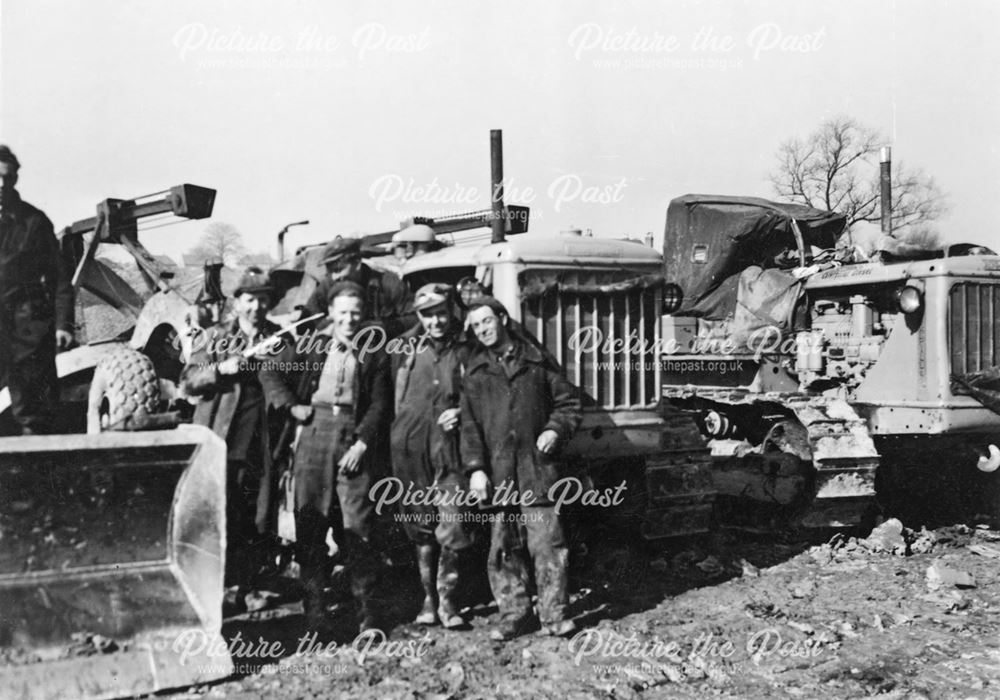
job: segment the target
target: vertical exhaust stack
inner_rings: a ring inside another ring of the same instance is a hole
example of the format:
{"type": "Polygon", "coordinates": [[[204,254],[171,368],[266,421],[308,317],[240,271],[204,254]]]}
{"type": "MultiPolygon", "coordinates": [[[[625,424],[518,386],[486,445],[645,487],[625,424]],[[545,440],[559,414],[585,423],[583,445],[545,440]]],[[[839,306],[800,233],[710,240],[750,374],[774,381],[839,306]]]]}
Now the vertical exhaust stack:
{"type": "Polygon", "coordinates": [[[881,230],[884,236],[892,236],[891,161],[891,147],[886,146],[881,149],[880,160],[880,194],[881,216],[881,230]]]}
{"type": "Polygon", "coordinates": [[[503,197],[503,177],[502,130],[495,129],[490,131],[491,161],[491,203],[492,213],[491,222],[492,232],[491,243],[501,243],[505,241],[506,218],[503,197]]]}
{"type": "Polygon", "coordinates": [[[309,224],[309,219],[297,222],[289,223],[281,229],[277,235],[277,262],[279,263],[283,262],[285,258],[284,251],[284,242],[285,236],[289,229],[294,226],[306,225],[309,224]]]}

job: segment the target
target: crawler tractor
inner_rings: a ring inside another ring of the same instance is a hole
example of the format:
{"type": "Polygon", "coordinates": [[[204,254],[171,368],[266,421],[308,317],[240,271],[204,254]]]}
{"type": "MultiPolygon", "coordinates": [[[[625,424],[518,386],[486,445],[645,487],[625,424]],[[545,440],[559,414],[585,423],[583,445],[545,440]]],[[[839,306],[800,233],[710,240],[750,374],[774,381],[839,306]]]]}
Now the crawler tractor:
{"type": "MultiPolygon", "coordinates": [[[[712,526],[714,491],[710,476],[712,461],[707,445],[691,413],[660,407],[661,366],[656,349],[659,345],[664,284],[662,258],[657,251],[637,241],[586,237],[578,230],[528,234],[529,208],[503,204],[499,132],[492,133],[493,209],[441,218],[419,218],[402,223],[430,225],[446,248],[409,258],[398,270],[412,290],[430,282],[451,283],[463,296],[489,293],[504,303],[513,318],[539,342],[581,392],[584,420],[565,451],[571,474],[582,476],[589,486],[603,491],[626,483],[626,497],[611,517],[619,524],[637,525],[644,538],[655,538],[707,532],[712,526]]],[[[320,263],[323,245],[304,246],[272,272],[272,279],[286,293],[274,312],[294,318],[295,306],[304,303],[325,271],[320,263]]],[[[391,241],[391,232],[363,238],[363,247],[376,255],[378,245],[391,241]]],[[[383,264],[378,256],[369,261],[374,267],[383,264]]]]}
{"type": "MultiPolygon", "coordinates": [[[[540,343],[581,393],[585,418],[566,450],[573,474],[586,478],[594,488],[609,489],[626,480],[625,501],[614,517],[638,525],[644,537],[653,538],[705,532],[711,527],[713,494],[710,453],[693,417],[681,411],[662,412],[658,407],[661,378],[655,348],[659,346],[663,282],[661,254],[637,241],[585,237],[577,230],[547,235],[513,235],[510,231],[496,244],[473,233],[438,251],[408,259],[399,271],[413,290],[429,282],[449,283],[466,295],[489,293],[505,304],[514,319],[540,343]]],[[[282,311],[303,301],[302,289],[312,289],[312,283],[299,283],[295,271],[306,272],[309,279],[324,274],[318,263],[322,246],[307,246],[271,275],[279,281],[286,277],[296,281],[277,310],[282,311]]],[[[454,231],[482,226],[488,211],[444,219],[421,219],[425,224],[454,231]]]]}
{"type": "Polygon", "coordinates": [[[903,259],[884,253],[862,261],[856,248],[834,248],[846,231],[842,215],[752,198],[689,195],[670,202],[663,250],[668,302],[664,311],[663,404],[694,418],[713,451],[713,475],[723,519],[748,527],[771,527],[780,523],[816,528],[860,526],[878,514],[897,516],[910,526],[998,517],[995,470],[1000,463],[1000,415],[984,405],[1000,359],[1000,258],[980,246],[960,245],[903,259]]]}

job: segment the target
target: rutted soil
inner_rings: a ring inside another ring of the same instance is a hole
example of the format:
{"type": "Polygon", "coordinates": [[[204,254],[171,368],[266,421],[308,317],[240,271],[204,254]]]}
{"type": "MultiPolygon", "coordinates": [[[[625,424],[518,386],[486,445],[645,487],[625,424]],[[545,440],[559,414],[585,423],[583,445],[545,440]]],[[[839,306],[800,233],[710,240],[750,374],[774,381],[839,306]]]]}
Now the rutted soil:
{"type": "MultiPolygon", "coordinates": [[[[828,544],[783,543],[727,533],[699,543],[690,541],[670,547],[626,544],[600,535],[574,568],[574,606],[582,631],[570,640],[531,634],[506,643],[491,642],[486,635],[497,617],[495,607],[475,607],[468,631],[425,629],[401,622],[392,627],[386,644],[378,639],[353,645],[353,618],[346,604],[331,633],[303,643],[336,641],[333,653],[294,653],[306,631],[296,603],[227,621],[225,636],[245,642],[284,640],[282,658],[234,658],[240,674],[225,682],[186,690],[175,697],[278,698],[549,698],[703,698],[859,698],[987,698],[1000,696],[1000,532],[959,526],[900,537],[890,526],[864,541],[836,537],[828,544]]],[[[394,578],[385,610],[399,620],[412,619],[417,593],[413,574],[403,569],[394,578]]]]}

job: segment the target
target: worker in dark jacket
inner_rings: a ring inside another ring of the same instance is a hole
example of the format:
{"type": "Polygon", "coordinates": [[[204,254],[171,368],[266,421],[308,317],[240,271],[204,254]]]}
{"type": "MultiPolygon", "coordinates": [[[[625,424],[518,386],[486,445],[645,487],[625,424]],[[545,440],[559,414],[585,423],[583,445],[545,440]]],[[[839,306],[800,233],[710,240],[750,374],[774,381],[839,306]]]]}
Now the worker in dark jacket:
{"type": "Polygon", "coordinates": [[[438,499],[438,506],[431,499],[422,499],[423,505],[402,504],[404,530],[416,546],[419,571],[425,598],[415,623],[428,625],[440,623],[449,629],[464,625],[456,599],[459,583],[460,558],[472,543],[455,497],[468,491],[458,452],[461,382],[471,345],[457,316],[450,285],[428,284],[417,291],[413,304],[421,323],[400,337],[406,350],[392,355],[396,410],[391,435],[393,471],[406,491],[412,490],[438,499]]]}
{"type": "Polygon", "coordinates": [[[304,316],[326,311],[326,302],[331,286],[339,282],[352,281],[364,289],[365,320],[375,320],[381,324],[389,338],[397,337],[418,323],[413,311],[410,292],[405,283],[392,271],[377,271],[362,261],[360,240],[356,238],[344,238],[339,236],[325,247],[322,262],[326,266],[327,276],[317,282],[317,286],[306,306],[304,316]]]}
{"type": "Polygon", "coordinates": [[[560,477],[557,456],[560,448],[572,437],[581,419],[578,391],[547,363],[540,350],[509,332],[507,308],[490,296],[470,302],[467,321],[483,347],[470,358],[463,385],[460,452],[472,491],[483,502],[499,507],[493,518],[488,566],[490,581],[501,615],[501,625],[490,633],[492,639],[506,640],[524,632],[535,624],[527,582],[531,579],[530,556],[538,594],[538,615],[547,632],[562,636],[575,632],[574,622],[566,617],[568,551],[559,517],[547,493],[560,477]],[[499,488],[490,500],[491,487],[499,488]]]}
{"type": "Polygon", "coordinates": [[[365,300],[363,288],[352,282],[343,282],[329,287],[327,308],[331,322],[297,343],[299,354],[294,364],[309,376],[287,377],[288,384],[301,389],[290,414],[302,425],[294,453],[296,555],[306,593],[305,606],[310,625],[322,626],[326,623],[322,594],[330,569],[326,539],[329,529],[346,556],[353,594],[359,605],[361,631],[380,628],[382,620],[373,598],[381,560],[374,541],[375,514],[369,491],[378,478],[388,475],[388,431],[392,416],[392,391],[388,356],[381,348],[360,352],[365,346],[355,341],[362,327],[365,300]]]}
{"type": "Polygon", "coordinates": [[[250,358],[244,355],[260,342],[277,334],[280,329],[266,318],[272,288],[267,275],[258,268],[249,268],[234,292],[235,319],[214,326],[198,337],[190,359],[181,376],[181,386],[184,393],[199,400],[195,407],[193,422],[209,427],[227,442],[227,550],[226,573],[227,585],[244,588],[252,585],[254,577],[266,563],[270,530],[272,479],[269,409],[279,410],[294,402],[284,386],[264,370],[273,358],[263,353],[250,358]]]}
{"type": "Polygon", "coordinates": [[[73,341],[74,305],[70,273],[61,256],[52,224],[43,212],[22,200],[15,186],[18,180],[19,162],[8,146],[0,145],[0,388],[6,385],[9,391],[12,417],[20,434],[38,434],[52,432],[55,404],[58,400],[58,383],[55,362],[56,350],[67,349],[73,341]]]}

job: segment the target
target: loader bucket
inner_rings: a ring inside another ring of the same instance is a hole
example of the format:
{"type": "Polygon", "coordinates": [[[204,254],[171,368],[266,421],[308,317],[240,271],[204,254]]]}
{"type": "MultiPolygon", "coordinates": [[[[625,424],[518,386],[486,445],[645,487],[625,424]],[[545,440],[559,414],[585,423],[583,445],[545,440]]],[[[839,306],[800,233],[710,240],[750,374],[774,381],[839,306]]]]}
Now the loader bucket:
{"type": "Polygon", "coordinates": [[[234,669],[221,633],[224,558],[226,449],[223,441],[206,428],[187,425],[165,431],[0,438],[0,696],[7,698],[113,698],[154,692],[227,677],[234,669]]]}

